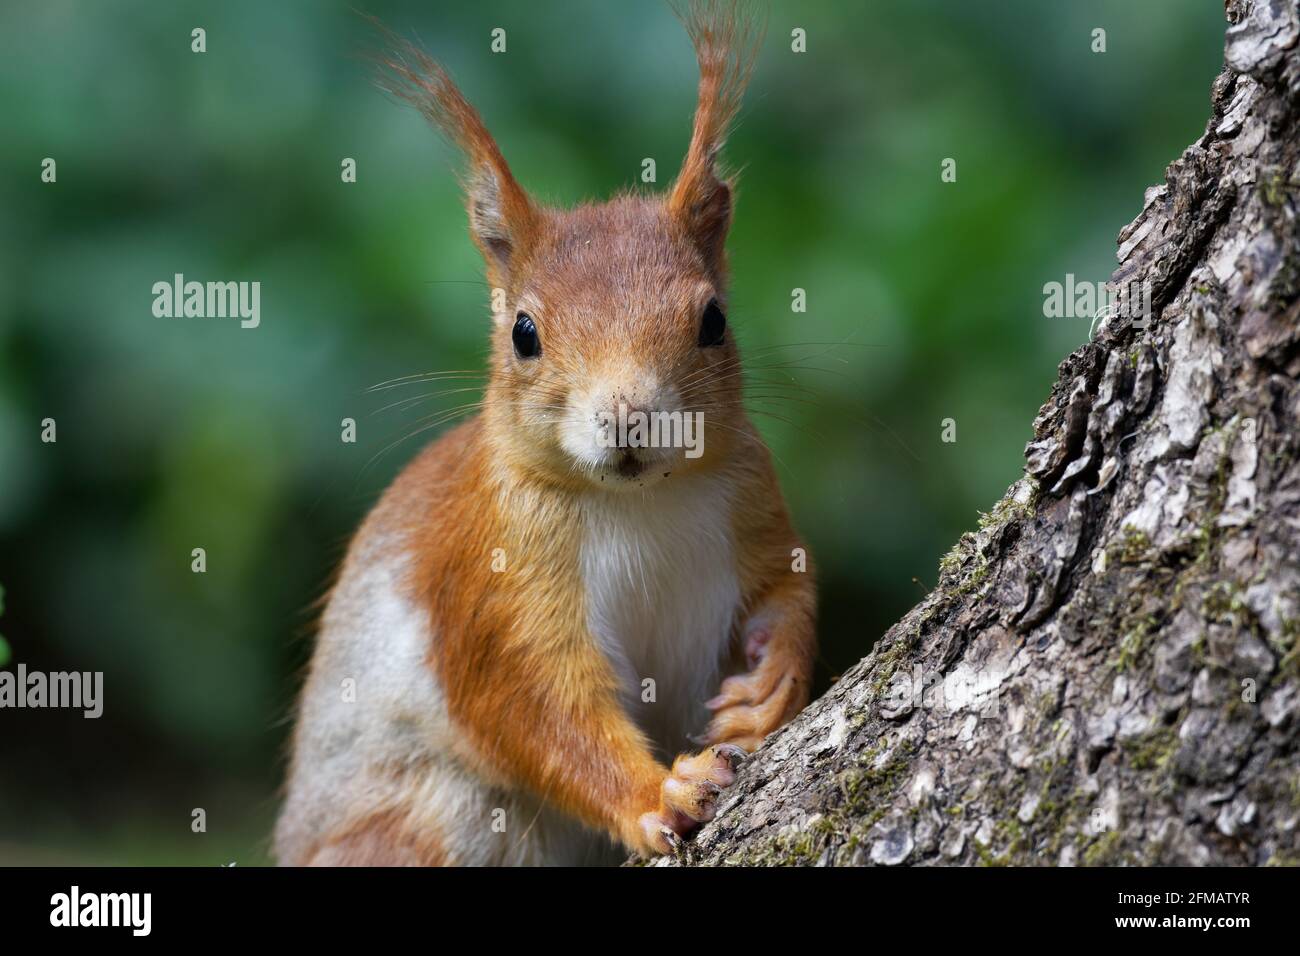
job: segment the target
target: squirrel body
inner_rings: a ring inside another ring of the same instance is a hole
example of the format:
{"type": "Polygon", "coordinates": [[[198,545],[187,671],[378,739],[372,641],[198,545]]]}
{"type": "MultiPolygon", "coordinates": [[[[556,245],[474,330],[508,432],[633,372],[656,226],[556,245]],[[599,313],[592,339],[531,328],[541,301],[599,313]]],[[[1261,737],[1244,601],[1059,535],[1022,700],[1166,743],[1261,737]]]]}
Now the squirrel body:
{"type": "Polygon", "coordinates": [[[807,703],[814,647],[815,589],[765,447],[741,405],[739,354],[725,322],[725,233],[730,221],[731,185],[716,176],[713,162],[747,74],[744,20],[734,2],[697,2],[685,16],[701,65],[700,102],[687,163],[668,198],[631,195],[570,210],[543,209],[522,193],[481,121],[438,65],[407,44],[389,64],[401,95],[418,105],[469,156],[468,197],[471,232],[506,303],[493,317],[491,369],[481,414],[425,448],[388,489],[355,536],[326,606],[300,704],[286,795],[276,833],[276,855],[285,864],[571,864],[615,861],[627,848],[647,856],[668,851],[698,823],[711,818],[740,758],[807,703]],[[704,453],[610,440],[607,416],[616,409],[665,414],[700,412],[704,453]]]}

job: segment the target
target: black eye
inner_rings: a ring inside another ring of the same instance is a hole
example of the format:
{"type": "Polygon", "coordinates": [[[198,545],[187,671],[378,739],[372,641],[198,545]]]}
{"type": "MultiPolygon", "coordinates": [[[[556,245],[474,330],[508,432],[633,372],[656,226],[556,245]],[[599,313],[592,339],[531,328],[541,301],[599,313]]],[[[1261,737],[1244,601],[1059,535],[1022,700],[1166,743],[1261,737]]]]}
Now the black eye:
{"type": "Polygon", "coordinates": [[[534,320],[527,313],[519,312],[512,333],[512,339],[516,353],[521,358],[533,358],[540,354],[540,343],[534,320]]]}
{"type": "Polygon", "coordinates": [[[699,343],[700,347],[715,347],[723,344],[726,327],[726,318],[716,299],[711,299],[705,309],[703,315],[700,328],[699,343]]]}

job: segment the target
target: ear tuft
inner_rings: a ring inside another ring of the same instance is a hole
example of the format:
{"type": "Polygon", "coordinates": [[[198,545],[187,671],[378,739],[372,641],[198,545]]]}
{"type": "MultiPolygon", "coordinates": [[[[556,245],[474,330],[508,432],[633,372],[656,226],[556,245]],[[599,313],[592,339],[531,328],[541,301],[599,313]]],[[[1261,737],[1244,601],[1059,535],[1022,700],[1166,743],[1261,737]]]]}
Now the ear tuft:
{"type": "Polygon", "coordinates": [[[450,141],[465,154],[469,167],[464,179],[471,233],[486,261],[491,283],[506,286],[511,266],[525,253],[535,234],[539,217],[536,208],[513,176],[493,137],[472,105],[466,99],[443,66],[406,39],[397,36],[373,18],[369,18],[385,39],[390,51],[376,57],[378,87],[417,108],[450,141]]]}
{"type": "Polygon", "coordinates": [[[685,226],[712,267],[720,268],[726,234],[731,222],[732,184],[720,177],[717,158],[739,110],[763,34],[763,27],[740,0],[690,0],[685,6],[673,5],[695,47],[700,73],[698,99],[691,140],[682,169],[668,199],[670,212],[685,226]]]}

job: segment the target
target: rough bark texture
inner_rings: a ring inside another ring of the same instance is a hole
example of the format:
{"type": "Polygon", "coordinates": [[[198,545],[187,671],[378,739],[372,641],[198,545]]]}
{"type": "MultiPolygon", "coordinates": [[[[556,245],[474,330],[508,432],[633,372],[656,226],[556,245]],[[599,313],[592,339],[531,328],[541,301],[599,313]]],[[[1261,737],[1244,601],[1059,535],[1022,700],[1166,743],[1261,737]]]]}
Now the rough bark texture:
{"type": "Polygon", "coordinates": [[[714,820],[670,864],[1283,864],[1300,862],[1300,646],[1300,438],[1300,235],[1300,11],[1295,0],[1229,0],[1225,71],[1215,81],[1207,132],[1167,169],[1166,184],[1148,189],[1141,215],[1120,233],[1116,282],[1149,281],[1154,309],[1145,326],[1119,315],[1061,364],[1059,380],[1036,420],[1024,478],[943,561],[938,587],[882,638],[872,652],[752,758],[714,820]]]}

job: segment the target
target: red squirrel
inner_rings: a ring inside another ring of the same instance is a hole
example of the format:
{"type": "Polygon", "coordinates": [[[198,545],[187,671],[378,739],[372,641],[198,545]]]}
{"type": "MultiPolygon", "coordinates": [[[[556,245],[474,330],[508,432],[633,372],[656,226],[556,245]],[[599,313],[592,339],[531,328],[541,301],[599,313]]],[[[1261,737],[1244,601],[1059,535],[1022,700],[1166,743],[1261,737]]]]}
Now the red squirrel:
{"type": "Polygon", "coordinates": [[[609,862],[630,850],[645,857],[672,852],[697,824],[711,819],[742,758],[807,704],[815,646],[815,584],[803,545],[791,526],[769,453],[742,407],[741,360],[727,318],[725,238],[732,218],[733,183],[716,165],[756,53],[758,32],[734,0],[697,0],[680,13],[696,50],[700,77],[692,136],[680,175],[665,196],[632,194],[568,210],[543,207],[521,188],[479,115],[437,62],[403,40],[384,62],[392,91],[416,106],[465,154],[469,226],[497,296],[491,329],[491,367],[481,413],[426,447],[392,484],[357,532],[326,604],[299,709],[285,800],[275,833],[275,856],[285,865],[524,865],[609,862]],[[698,453],[610,436],[610,416],[628,411],[703,414],[698,453]]]}

